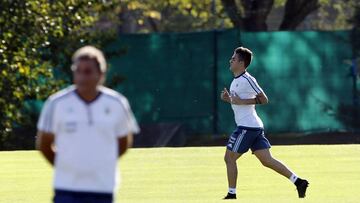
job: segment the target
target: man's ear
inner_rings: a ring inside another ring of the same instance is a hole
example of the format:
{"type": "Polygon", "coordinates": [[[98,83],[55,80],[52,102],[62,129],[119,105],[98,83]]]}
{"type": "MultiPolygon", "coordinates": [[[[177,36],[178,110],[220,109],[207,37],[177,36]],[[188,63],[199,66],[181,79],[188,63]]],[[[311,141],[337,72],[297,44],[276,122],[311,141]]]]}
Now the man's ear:
{"type": "Polygon", "coordinates": [[[105,73],[102,73],[98,76],[100,77],[99,80],[99,85],[104,85],[106,80],[106,78],[105,73]]]}
{"type": "Polygon", "coordinates": [[[239,63],[239,65],[244,66],[245,66],[245,64],[243,60],[242,59],[239,63]]]}

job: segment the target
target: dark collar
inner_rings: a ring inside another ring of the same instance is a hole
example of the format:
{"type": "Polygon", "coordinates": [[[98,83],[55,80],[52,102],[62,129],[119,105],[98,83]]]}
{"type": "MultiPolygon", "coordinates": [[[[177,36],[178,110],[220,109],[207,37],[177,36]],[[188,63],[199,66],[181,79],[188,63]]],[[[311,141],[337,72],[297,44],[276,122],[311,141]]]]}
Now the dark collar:
{"type": "Polygon", "coordinates": [[[239,75],[233,78],[236,79],[240,77],[246,73],[246,69],[244,72],[239,75]]]}
{"type": "Polygon", "coordinates": [[[90,100],[86,100],[82,97],[81,96],[77,90],[76,90],[74,91],[76,95],[77,95],[80,100],[81,100],[86,104],[90,104],[94,102],[99,98],[102,93],[100,90],[97,95],[93,99],[89,101],[90,100]]]}

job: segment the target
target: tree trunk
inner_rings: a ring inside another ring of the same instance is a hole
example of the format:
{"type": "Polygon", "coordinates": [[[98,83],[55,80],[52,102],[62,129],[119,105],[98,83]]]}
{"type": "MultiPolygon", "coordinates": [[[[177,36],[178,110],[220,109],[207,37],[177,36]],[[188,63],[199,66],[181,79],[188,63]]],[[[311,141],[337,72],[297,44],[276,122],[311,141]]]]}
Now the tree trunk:
{"type": "Polygon", "coordinates": [[[245,13],[242,14],[241,10],[234,0],[222,0],[223,5],[226,11],[234,26],[235,27],[248,31],[266,31],[267,29],[266,21],[267,17],[271,10],[273,6],[274,0],[241,0],[241,4],[245,13]]]}
{"type": "Polygon", "coordinates": [[[305,19],[307,15],[316,10],[320,7],[319,0],[287,0],[285,7],[284,17],[282,22],[279,28],[279,30],[295,30],[298,25],[305,19]]]}
{"type": "Polygon", "coordinates": [[[135,33],[137,30],[137,24],[136,20],[132,17],[131,12],[131,11],[127,9],[126,5],[122,5],[122,10],[118,15],[120,22],[120,24],[118,28],[119,33],[135,33]]]}
{"type": "Polygon", "coordinates": [[[242,28],[244,27],[244,23],[242,18],[242,14],[240,9],[236,4],[235,0],[221,0],[224,8],[228,15],[230,19],[234,26],[234,27],[238,28],[242,28]]]}
{"type": "Polygon", "coordinates": [[[244,8],[245,12],[244,23],[245,21],[245,29],[249,31],[265,31],[269,28],[267,28],[266,20],[273,6],[274,2],[274,0],[242,0],[241,2],[244,8]]]}

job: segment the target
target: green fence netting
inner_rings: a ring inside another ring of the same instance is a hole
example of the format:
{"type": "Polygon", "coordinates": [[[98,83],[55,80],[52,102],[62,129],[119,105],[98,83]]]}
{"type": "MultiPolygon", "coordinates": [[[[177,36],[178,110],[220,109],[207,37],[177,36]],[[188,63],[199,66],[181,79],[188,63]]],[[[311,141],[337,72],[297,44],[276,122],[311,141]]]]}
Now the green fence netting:
{"type": "Polygon", "coordinates": [[[190,33],[138,34],[120,35],[117,41],[112,44],[109,49],[117,49],[122,48],[127,51],[123,56],[109,59],[110,65],[109,77],[120,75],[126,79],[115,88],[128,97],[136,116],[140,123],[176,123],[183,124],[186,128],[195,133],[227,133],[233,129],[235,125],[232,112],[230,106],[220,101],[218,97],[222,88],[230,85],[232,78],[229,68],[229,60],[235,48],[240,45],[250,48],[254,53],[254,60],[248,70],[257,80],[268,96],[270,103],[264,106],[258,106],[257,110],[267,129],[272,132],[293,132],[337,130],[345,128],[337,115],[337,109],[340,103],[351,103],[352,95],[351,78],[349,74],[349,66],[346,61],[351,60],[352,54],[348,31],[326,32],[307,31],[303,32],[241,32],[235,29],[231,30],[190,33]]]}

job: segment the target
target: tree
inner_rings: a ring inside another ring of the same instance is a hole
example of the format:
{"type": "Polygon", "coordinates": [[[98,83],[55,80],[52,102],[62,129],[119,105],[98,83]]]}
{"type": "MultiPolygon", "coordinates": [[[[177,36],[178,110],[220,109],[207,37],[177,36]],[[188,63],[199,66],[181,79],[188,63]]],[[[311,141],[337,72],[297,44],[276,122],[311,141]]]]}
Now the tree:
{"type": "Polygon", "coordinates": [[[325,1],[320,1],[321,6],[319,9],[307,16],[301,26],[298,26],[298,28],[317,30],[347,30],[352,29],[354,23],[348,19],[352,18],[355,13],[355,9],[358,2],[357,0],[327,0],[325,1]]]}
{"type": "Polygon", "coordinates": [[[245,30],[252,31],[267,30],[266,19],[272,8],[275,0],[241,0],[240,5],[234,0],[222,0],[223,5],[234,26],[238,28],[241,28],[245,30]]]}
{"type": "Polygon", "coordinates": [[[119,29],[121,33],[148,32],[184,32],[206,30],[221,28],[230,28],[231,24],[230,20],[227,16],[225,11],[220,1],[214,0],[205,0],[201,1],[193,0],[163,0],[159,1],[155,0],[123,0],[119,5],[119,18],[121,22],[119,29]]]}
{"type": "Polygon", "coordinates": [[[70,57],[74,50],[85,44],[93,44],[101,47],[114,37],[115,31],[101,32],[96,28],[95,23],[102,17],[101,13],[114,6],[110,3],[103,3],[103,1],[87,0],[76,1],[68,0],[57,1],[39,0],[2,0],[0,10],[0,79],[2,82],[0,85],[0,148],[9,147],[6,142],[12,135],[12,130],[18,125],[29,123],[29,114],[25,114],[24,101],[43,99],[57,90],[70,79],[56,78],[54,73],[69,69],[70,57]]]}
{"type": "MultiPolygon", "coordinates": [[[[353,50],[354,58],[357,58],[360,62],[360,2],[356,2],[358,3],[354,5],[355,9],[354,15],[350,20],[350,21],[353,25],[353,27],[351,35],[353,50]]],[[[359,62],[358,67],[360,64],[359,62]]]]}
{"type": "Polygon", "coordinates": [[[357,0],[249,0],[204,0],[200,1],[194,0],[164,0],[160,1],[154,0],[117,0],[118,6],[114,13],[121,21],[119,28],[120,33],[138,33],[161,32],[186,32],[228,28],[234,27],[249,31],[284,30],[307,29],[322,30],[349,29],[350,25],[346,21],[352,14],[352,4],[357,0]]]}
{"type": "Polygon", "coordinates": [[[308,15],[319,8],[320,8],[320,4],[318,0],[298,0],[300,1],[287,0],[285,6],[285,12],[283,20],[279,28],[281,30],[294,30],[308,15]]]}
{"type": "MultiPolygon", "coordinates": [[[[230,19],[234,26],[244,30],[251,31],[266,31],[268,28],[266,22],[268,16],[270,12],[274,6],[274,0],[241,0],[238,2],[235,0],[221,0],[222,3],[230,19]]],[[[312,12],[318,9],[320,6],[319,0],[287,0],[285,3],[285,7],[284,16],[279,28],[281,30],[294,30],[305,18],[308,15],[312,12]]],[[[277,1],[278,4],[282,4],[284,1],[277,1]]]]}

